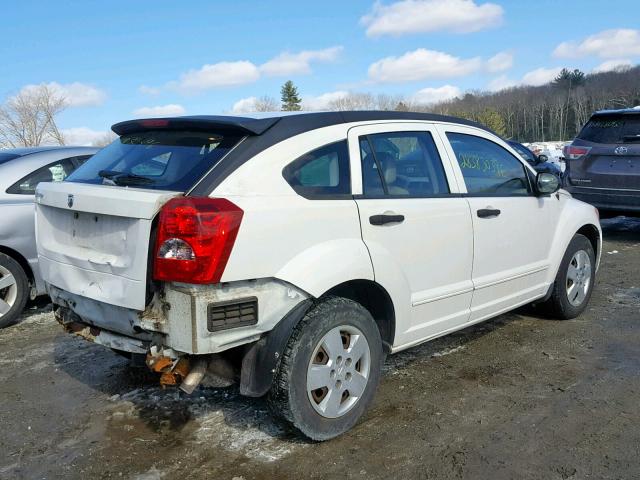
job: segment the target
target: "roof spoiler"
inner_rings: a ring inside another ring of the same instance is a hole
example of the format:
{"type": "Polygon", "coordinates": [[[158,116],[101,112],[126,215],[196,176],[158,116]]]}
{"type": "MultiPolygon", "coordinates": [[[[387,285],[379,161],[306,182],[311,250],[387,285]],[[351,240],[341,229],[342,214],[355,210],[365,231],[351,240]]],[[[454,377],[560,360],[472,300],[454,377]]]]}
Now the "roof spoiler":
{"type": "Polygon", "coordinates": [[[195,130],[199,131],[226,130],[239,131],[247,135],[260,135],[270,128],[281,119],[277,117],[257,119],[245,117],[225,116],[185,116],[183,117],[155,118],[132,120],[117,123],[112,126],[112,130],[118,135],[152,130],[165,129],[195,130]]]}

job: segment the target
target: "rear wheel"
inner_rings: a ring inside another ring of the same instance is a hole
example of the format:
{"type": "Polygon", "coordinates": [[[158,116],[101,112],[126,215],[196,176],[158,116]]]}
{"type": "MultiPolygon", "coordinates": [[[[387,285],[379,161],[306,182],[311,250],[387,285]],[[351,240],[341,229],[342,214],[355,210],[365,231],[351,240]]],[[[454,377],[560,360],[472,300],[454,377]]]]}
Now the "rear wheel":
{"type": "Polygon", "coordinates": [[[554,283],[551,297],[542,306],[549,315],[561,319],[569,319],[577,317],[585,310],[591,296],[595,279],[595,254],[592,244],[585,236],[577,234],[569,244],[562,261],[554,283]]]}
{"type": "Polygon", "coordinates": [[[12,258],[4,254],[0,254],[0,328],[6,327],[16,320],[23,310],[26,304],[28,298],[29,288],[28,279],[20,264],[12,258]]]}
{"type": "Polygon", "coordinates": [[[269,398],[269,404],[274,412],[291,423],[309,438],[316,440],[325,440],[333,438],[349,430],[358,420],[372,401],[379,381],[381,368],[384,357],[379,331],[369,312],[356,302],[343,298],[331,297],[314,306],[295,328],[284,352],[269,398]]]}

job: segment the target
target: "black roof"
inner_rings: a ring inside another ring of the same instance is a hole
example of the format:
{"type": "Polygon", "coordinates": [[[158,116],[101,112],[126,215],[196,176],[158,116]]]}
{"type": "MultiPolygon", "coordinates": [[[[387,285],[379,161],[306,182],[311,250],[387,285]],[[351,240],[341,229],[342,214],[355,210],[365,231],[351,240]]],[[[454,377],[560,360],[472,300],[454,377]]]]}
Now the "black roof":
{"type": "Polygon", "coordinates": [[[288,131],[290,136],[323,127],[345,123],[381,120],[412,120],[457,123],[476,127],[490,131],[487,127],[471,121],[455,117],[429,113],[386,111],[343,111],[341,112],[302,112],[292,114],[288,112],[276,112],[272,114],[252,116],[226,116],[220,115],[204,116],[188,116],[164,118],[152,118],[126,121],[118,123],[112,126],[112,130],[119,135],[134,132],[166,127],[202,130],[219,129],[223,130],[228,129],[239,130],[248,135],[261,135],[276,125],[278,130],[288,131]]]}

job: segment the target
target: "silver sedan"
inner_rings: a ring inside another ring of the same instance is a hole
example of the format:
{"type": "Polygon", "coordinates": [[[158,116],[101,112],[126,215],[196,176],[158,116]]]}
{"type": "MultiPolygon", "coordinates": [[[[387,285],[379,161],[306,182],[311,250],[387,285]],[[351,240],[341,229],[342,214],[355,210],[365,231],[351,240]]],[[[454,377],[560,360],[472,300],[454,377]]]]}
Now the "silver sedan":
{"type": "Polygon", "coordinates": [[[34,198],[36,185],[41,182],[62,181],[74,170],[95,153],[99,149],[91,147],[55,147],[49,146],[0,150],[0,328],[9,325],[20,315],[28,299],[47,293],[39,273],[34,230],[34,198]]]}

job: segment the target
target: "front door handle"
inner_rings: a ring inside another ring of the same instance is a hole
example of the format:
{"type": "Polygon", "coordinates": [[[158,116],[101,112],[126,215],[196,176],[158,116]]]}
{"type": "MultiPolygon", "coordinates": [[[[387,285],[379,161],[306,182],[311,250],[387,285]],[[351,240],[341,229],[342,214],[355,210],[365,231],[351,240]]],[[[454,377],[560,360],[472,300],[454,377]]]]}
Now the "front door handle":
{"type": "Polygon", "coordinates": [[[377,226],[383,225],[391,223],[402,223],[405,219],[404,215],[392,214],[380,214],[374,215],[369,217],[370,224],[377,226]]]}
{"type": "Polygon", "coordinates": [[[481,209],[477,210],[477,216],[480,218],[491,218],[499,216],[501,212],[499,209],[485,208],[486,209],[481,209]]]}

